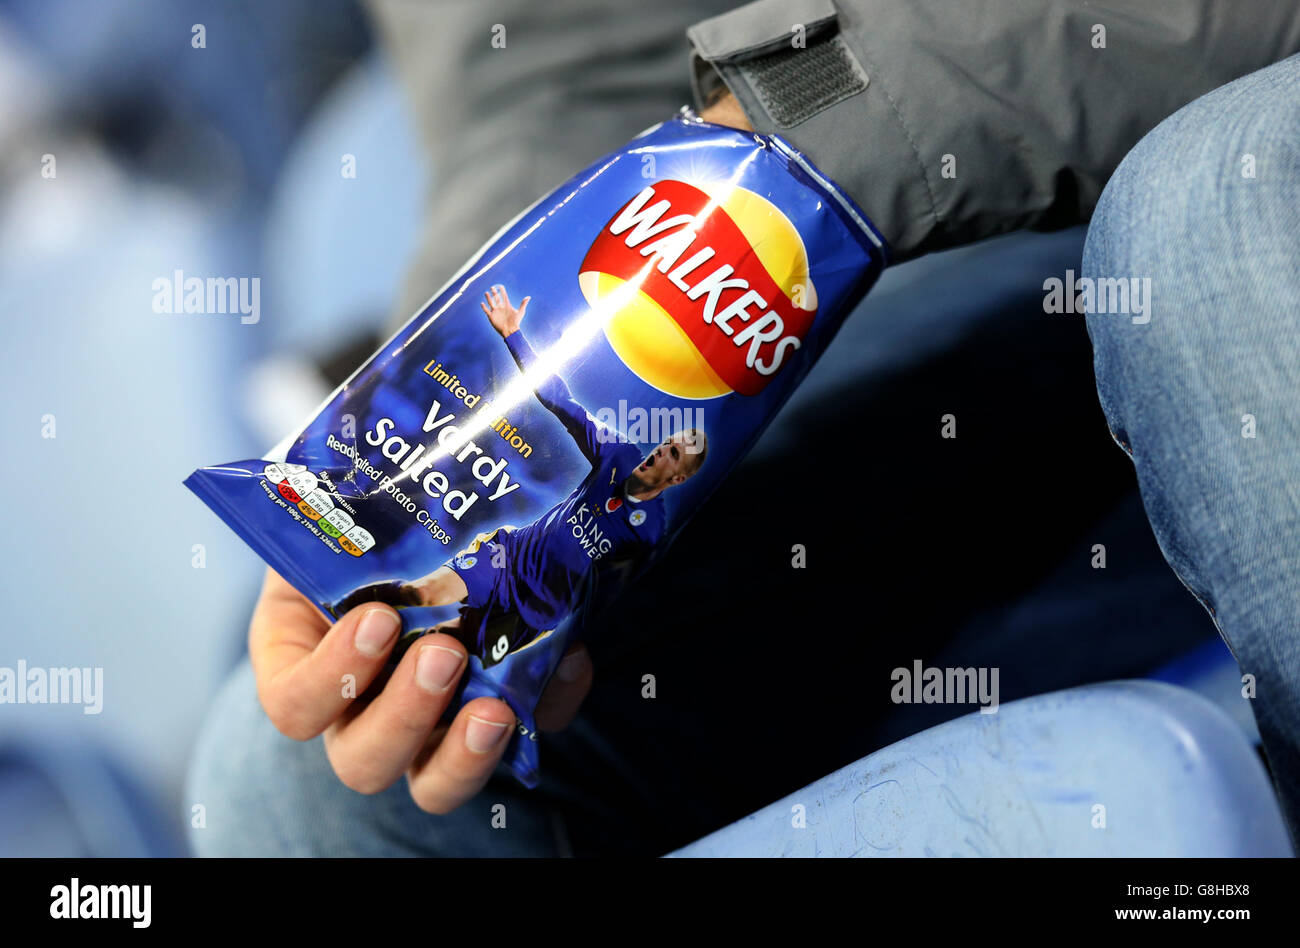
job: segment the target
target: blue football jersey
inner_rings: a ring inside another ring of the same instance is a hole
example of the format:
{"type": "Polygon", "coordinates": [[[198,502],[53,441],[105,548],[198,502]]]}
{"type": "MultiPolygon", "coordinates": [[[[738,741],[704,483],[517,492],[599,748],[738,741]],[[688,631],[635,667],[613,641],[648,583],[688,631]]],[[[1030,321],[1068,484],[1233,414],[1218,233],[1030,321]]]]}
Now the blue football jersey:
{"type": "MultiPolygon", "coordinates": [[[[623,484],[644,459],[641,449],[595,419],[573,397],[566,384],[555,375],[536,385],[536,397],[563,423],[593,467],[580,486],[536,520],[506,535],[502,541],[506,555],[505,597],[529,624],[540,630],[553,628],[582,601],[590,574],[605,565],[647,555],[661,539],[667,526],[662,496],[639,502],[625,495],[623,484]]],[[[521,331],[515,331],[505,341],[520,368],[526,370],[537,358],[521,331]]]]}

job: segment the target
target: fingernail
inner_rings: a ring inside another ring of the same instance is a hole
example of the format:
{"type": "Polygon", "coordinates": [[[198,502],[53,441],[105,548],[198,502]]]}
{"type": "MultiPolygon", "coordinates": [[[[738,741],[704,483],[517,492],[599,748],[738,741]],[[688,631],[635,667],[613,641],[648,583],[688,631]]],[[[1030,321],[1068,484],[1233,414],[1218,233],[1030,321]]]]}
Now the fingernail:
{"type": "Polygon", "coordinates": [[[576,682],[582,677],[589,665],[589,660],[585,650],[579,650],[565,657],[558,666],[556,674],[561,681],[568,683],[576,682]]]}
{"type": "Polygon", "coordinates": [[[416,666],[416,682],[423,689],[434,694],[442,694],[456,681],[464,660],[462,653],[442,646],[429,645],[421,647],[416,666]]]}
{"type": "Polygon", "coordinates": [[[509,725],[496,722],[488,721],[471,715],[466,731],[466,745],[472,752],[482,754],[494,750],[508,733],[509,725]]]}
{"type": "Polygon", "coordinates": [[[400,621],[393,612],[383,609],[372,609],[364,614],[359,622],[355,636],[355,645],[358,651],[369,657],[377,657],[384,653],[396,637],[400,627],[400,621]]]}

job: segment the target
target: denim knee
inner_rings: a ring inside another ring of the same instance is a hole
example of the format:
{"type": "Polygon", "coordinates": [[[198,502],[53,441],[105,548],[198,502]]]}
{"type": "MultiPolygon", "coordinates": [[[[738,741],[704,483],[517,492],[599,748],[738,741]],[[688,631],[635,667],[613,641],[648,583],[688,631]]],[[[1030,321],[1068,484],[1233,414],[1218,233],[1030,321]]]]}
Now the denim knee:
{"type": "Polygon", "coordinates": [[[332,772],[320,738],[305,742],[294,741],[277,732],[260,706],[251,667],[246,661],[231,675],[211,709],[195,748],[186,787],[186,815],[192,849],[199,856],[335,856],[358,857],[411,856],[549,856],[557,853],[554,817],[547,798],[518,786],[512,778],[498,774],[478,797],[452,813],[439,816],[420,811],[402,779],[380,794],[364,795],[346,788],[332,772]]]}
{"type": "Polygon", "coordinates": [[[1103,192],[1089,228],[1083,256],[1082,277],[1093,284],[1094,303],[1085,319],[1094,347],[1100,395],[1116,437],[1127,446],[1126,429],[1141,423],[1138,395],[1148,400],[1154,390],[1176,393],[1190,371],[1204,384],[1221,380],[1230,388],[1236,367],[1250,364],[1278,341],[1294,337],[1300,216],[1300,56],[1295,56],[1229,84],[1185,106],[1146,135],[1120,165],[1103,192]],[[1128,289],[1130,307],[1116,311],[1116,286],[1128,289]]]}

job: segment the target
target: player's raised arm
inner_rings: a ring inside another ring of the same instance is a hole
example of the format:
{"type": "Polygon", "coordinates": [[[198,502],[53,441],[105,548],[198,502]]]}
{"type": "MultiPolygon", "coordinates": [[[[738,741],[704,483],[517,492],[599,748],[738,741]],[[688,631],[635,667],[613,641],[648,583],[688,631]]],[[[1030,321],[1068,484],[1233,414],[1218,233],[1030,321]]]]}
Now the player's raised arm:
{"type": "Polygon", "coordinates": [[[486,300],[479,304],[493,327],[505,340],[520,329],[526,309],[531,297],[525,296],[517,309],[512,305],[504,286],[495,285],[484,294],[486,300]]]}
{"type": "MultiPolygon", "coordinates": [[[[589,461],[595,463],[602,445],[614,442],[618,438],[612,431],[599,423],[574,398],[566,383],[555,373],[534,381],[534,392],[539,401],[562,422],[589,461]]],[[[531,297],[524,297],[517,309],[513,306],[504,287],[497,285],[485,293],[485,301],[480,304],[491,325],[504,339],[511,354],[521,371],[527,373],[537,362],[537,356],[521,330],[522,319],[531,297]]]]}

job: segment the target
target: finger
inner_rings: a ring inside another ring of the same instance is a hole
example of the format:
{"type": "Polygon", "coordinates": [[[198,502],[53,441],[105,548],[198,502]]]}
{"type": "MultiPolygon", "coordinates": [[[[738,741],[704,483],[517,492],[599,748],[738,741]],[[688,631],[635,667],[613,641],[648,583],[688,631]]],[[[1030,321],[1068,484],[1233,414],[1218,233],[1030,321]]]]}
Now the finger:
{"type": "Polygon", "coordinates": [[[452,698],[467,661],[464,646],[450,635],[433,634],[422,637],[407,651],[378,696],[366,705],[355,705],[325,731],[325,749],[334,772],[345,785],[360,793],[376,793],[389,787],[409,769],[452,698]]]}
{"type": "Polygon", "coordinates": [[[527,306],[531,298],[530,296],[526,296],[522,300],[518,310],[519,315],[522,319],[527,306]]]}
{"type": "Polygon", "coordinates": [[[493,295],[493,290],[490,289],[484,293],[485,301],[486,299],[488,306],[495,307],[496,303],[495,299],[493,295]]]}
{"type": "Polygon", "coordinates": [[[378,675],[398,635],[400,620],[392,608],[372,602],[356,607],[331,627],[312,605],[275,573],[269,570],[261,598],[256,606],[249,633],[250,657],[262,706],[277,729],[293,739],[306,740],[318,735],[354,700],[347,694],[361,694],[378,675]]]}
{"type": "Polygon", "coordinates": [[[483,697],[472,700],[462,708],[436,747],[426,747],[417,757],[407,776],[410,792],[417,805],[426,812],[441,814],[450,812],[469,800],[480,791],[499,762],[513,732],[516,720],[508,705],[498,699],[483,697]]]}
{"type": "Polygon", "coordinates": [[[486,303],[481,302],[480,307],[485,314],[486,315],[491,316],[492,310],[486,303]]]}
{"type": "Polygon", "coordinates": [[[567,651],[542,694],[535,712],[535,718],[540,731],[559,731],[567,727],[576,715],[592,686],[594,675],[594,667],[585,646],[578,643],[567,651]]]}
{"type": "Polygon", "coordinates": [[[508,294],[504,287],[499,285],[497,288],[498,296],[499,300],[504,307],[509,307],[511,306],[508,294]]]}

